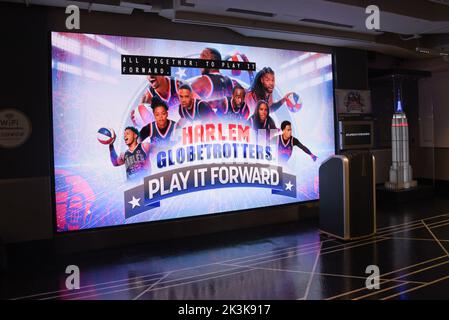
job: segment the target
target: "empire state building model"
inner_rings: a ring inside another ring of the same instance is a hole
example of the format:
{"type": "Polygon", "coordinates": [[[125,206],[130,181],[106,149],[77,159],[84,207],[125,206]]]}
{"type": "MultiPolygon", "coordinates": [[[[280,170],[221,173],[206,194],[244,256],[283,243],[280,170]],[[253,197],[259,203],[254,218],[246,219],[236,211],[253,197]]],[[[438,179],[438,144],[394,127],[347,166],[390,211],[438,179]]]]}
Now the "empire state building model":
{"type": "Polygon", "coordinates": [[[389,173],[389,181],[385,183],[386,189],[395,190],[401,190],[416,187],[418,183],[413,179],[412,172],[412,168],[409,163],[409,139],[408,124],[406,115],[403,111],[401,101],[398,97],[397,102],[396,110],[393,116],[391,128],[392,136],[392,164],[389,173]]]}

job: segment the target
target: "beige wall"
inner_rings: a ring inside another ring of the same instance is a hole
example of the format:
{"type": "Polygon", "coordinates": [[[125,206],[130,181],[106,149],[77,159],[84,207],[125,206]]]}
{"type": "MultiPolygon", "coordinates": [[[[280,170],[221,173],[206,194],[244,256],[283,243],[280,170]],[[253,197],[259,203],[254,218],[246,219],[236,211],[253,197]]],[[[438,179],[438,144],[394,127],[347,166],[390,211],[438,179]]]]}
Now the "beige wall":
{"type": "MultiPolygon", "coordinates": [[[[437,149],[417,147],[417,148],[410,148],[410,163],[412,167],[414,178],[434,179],[445,180],[449,180],[449,170],[448,166],[440,165],[439,164],[449,163],[449,149],[437,149]],[[438,158],[438,164],[433,160],[438,158]]],[[[376,184],[382,184],[389,180],[389,171],[391,164],[392,157],[391,153],[391,149],[380,149],[372,151],[376,159],[376,184]]]]}
{"type": "MultiPolygon", "coordinates": [[[[420,104],[419,108],[420,126],[420,140],[421,146],[426,146],[435,149],[433,153],[431,152],[425,160],[429,167],[434,160],[435,174],[436,180],[449,180],[449,70],[442,70],[441,65],[437,71],[432,72],[432,77],[423,79],[419,81],[420,104]]],[[[438,60],[434,63],[439,66],[442,62],[438,60]]],[[[447,65],[449,68],[449,61],[447,65]]]]}
{"type": "Polygon", "coordinates": [[[449,181],[449,62],[441,58],[434,58],[430,59],[424,59],[404,61],[400,64],[400,68],[430,71],[433,76],[419,80],[419,131],[420,147],[415,159],[418,164],[416,173],[418,177],[431,178],[435,175],[435,179],[449,181]]]}
{"type": "Polygon", "coordinates": [[[421,79],[419,82],[420,104],[420,117],[422,120],[421,131],[422,140],[426,139],[429,140],[429,145],[432,145],[432,136],[433,138],[433,143],[436,148],[449,148],[449,71],[445,71],[441,72],[434,72],[430,78],[421,79]]]}

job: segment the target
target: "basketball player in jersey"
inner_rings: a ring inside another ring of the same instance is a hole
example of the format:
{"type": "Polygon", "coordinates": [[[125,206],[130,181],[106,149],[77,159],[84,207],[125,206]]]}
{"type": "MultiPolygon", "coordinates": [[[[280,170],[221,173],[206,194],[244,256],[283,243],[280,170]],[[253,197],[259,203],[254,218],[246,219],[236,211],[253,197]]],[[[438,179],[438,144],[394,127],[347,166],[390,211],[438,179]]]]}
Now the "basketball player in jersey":
{"type": "MultiPolygon", "coordinates": [[[[198,94],[200,98],[207,101],[212,100],[218,100],[232,95],[232,88],[236,83],[231,78],[220,73],[219,68],[203,68],[201,71],[202,75],[194,78],[189,81],[194,92],[198,94]]],[[[214,48],[205,48],[200,55],[200,59],[211,60],[217,61],[217,65],[222,59],[220,52],[214,48]]]]}
{"type": "Polygon", "coordinates": [[[179,114],[181,118],[178,122],[178,128],[190,122],[199,121],[206,121],[215,119],[215,114],[208,103],[202,100],[194,98],[194,94],[191,87],[188,85],[182,85],[179,89],[180,104],[179,107],[179,114]]]}
{"type": "Polygon", "coordinates": [[[256,106],[258,101],[263,100],[267,102],[270,109],[270,112],[274,112],[280,108],[286,101],[288,95],[292,93],[292,92],[287,93],[283,98],[276,102],[273,101],[273,93],[275,86],[275,74],[273,70],[269,67],[265,67],[257,73],[250,89],[247,93],[245,97],[245,103],[249,106],[250,110],[254,110],[256,106]]]}
{"type": "Polygon", "coordinates": [[[276,129],[276,126],[274,121],[269,115],[269,109],[268,104],[265,100],[260,100],[257,104],[254,113],[249,118],[247,122],[251,127],[252,129],[257,130],[263,129],[267,130],[276,129]]]}
{"type": "Polygon", "coordinates": [[[151,75],[147,77],[149,84],[144,95],[143,95],[141,103],[151,103],[152,97],[157,97],[161,100],[165,102],[169,107],[174,107],[178,105],[179,101],[178,90],[181,85],[185,83],[173,77],[165,76],[157,76],[151,75]]]}
{"type": "Polygon", "coordinates": [[[128,148],[125,152],[122,152],[118,157],[114,147],[113,142],[109,145],[110,155],[111,161],[114,166],[118,166],[125,165],[126,169],[127,179],[134,179],[150,173],[149,159],[148,155],[150,150],[150,146],[149,143],[138,143],[139,131],[134,127],[127,127],[124,131],[124,141],[128,148]]]}
{"type": "Polygon", "coordinates": [[[277,137],[278,141],[278,159],[281,164],[286,164],[290,158],[292,154],[294,146],[298,147],[311,157],[313,161],[317,161],[317,157],[305,146],[296,138],[292,136],[291,122],[287,121],[282,121],[281,126],[282,134],[277,137]]]}
{"type": "Polygon", "coordinates": [[[152,146],[155,145],[159,146],[164,145],[168,147],[174,142],[174,134],[176,125],[175,121],[168,119],[168,112],[169,108],[167,104],[163,101],[156,97],[151,100],[151,106],[155,120],[142,128],[140,132],[140,137],[141,141],[145,141],[148,138],[152,146]]]}
{"type": "MultiPolygon", "coordinates": [[[[175,109],[179,104],[179,98],[178,91],[183,82],[173,77],[165,76],[157,76],[151,75],[147,77],[149,83],[141,100],[140,104],[150,104],[153,98],[156,97],[165,102],[169,109],[175,109]]],[[[135,122],[135,118],[134,114],[135,110],[131,110],[131,119],[134,124],[135,122]]]]}
{"type": "Polygon", "coordinates": [[[217,116],[221,118],[226,119],[233,121],[247,121],[250,115],[250,111],[244,100],[245,98],[245,89],[239,85],[237,85],[233,88],[231,97],[225,97],[217,107],[217,116]]]}

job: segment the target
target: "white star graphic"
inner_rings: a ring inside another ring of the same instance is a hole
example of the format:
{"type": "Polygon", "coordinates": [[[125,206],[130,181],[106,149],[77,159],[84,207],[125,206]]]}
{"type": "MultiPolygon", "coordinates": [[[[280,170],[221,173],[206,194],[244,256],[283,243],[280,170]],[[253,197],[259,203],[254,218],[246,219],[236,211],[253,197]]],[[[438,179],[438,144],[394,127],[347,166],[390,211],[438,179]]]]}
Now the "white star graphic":
{"type": "Polygon", "coordinates": [[[286,190],[291,191],[292,191],[292,187],[295,186],[290,182],[292,181],[287,181],[289,182],[285,184],[286,186],[286,190]]]}
{"type": "Polygon", "coordinates": [[[185,76],[186,78],[186,69],[184,68],[178,68],[178,69],[175,74],[176,74],[178,78],[183,79],[185,76]]]}
{"type": "Polygon", "coordinates": [[[140,200],[140,198],[137,198],[137,199],[133,196],[132,200],[128,202],[128,203],[132,205],[132,209],[133,209],[137,206],[141,207],[140,206],[139,202],[140,200]]]}

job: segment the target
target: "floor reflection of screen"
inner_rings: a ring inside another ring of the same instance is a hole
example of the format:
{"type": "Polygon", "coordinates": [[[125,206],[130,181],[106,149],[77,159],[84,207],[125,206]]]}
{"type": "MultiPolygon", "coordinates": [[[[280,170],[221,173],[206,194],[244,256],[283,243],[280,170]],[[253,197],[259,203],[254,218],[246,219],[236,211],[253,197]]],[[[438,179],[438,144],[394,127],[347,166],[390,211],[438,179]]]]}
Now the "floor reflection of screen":
{"type": "Polygon", "coordinates": [[[224,44],[71,33],[52,32],[52,91],[56,216],[58,232],[181,218],[299,202],[318,199],[318,169],[321,162],[334,153],[334,134],[332,64],[330,54],[224,44]],[[179,58],[179,66],[174,59],[166,74],[145,74],[146,70],[138,74],[125,74],[123,64],[126,56],[179,58]],[[199,59],[214,63],[196,67],[187,63],[188,59],[199,59]],[[255,63],[255,70],[241,67],[246,63],[255,63]],[[224,70],[223,62],[230,62],[224,70]]]}

